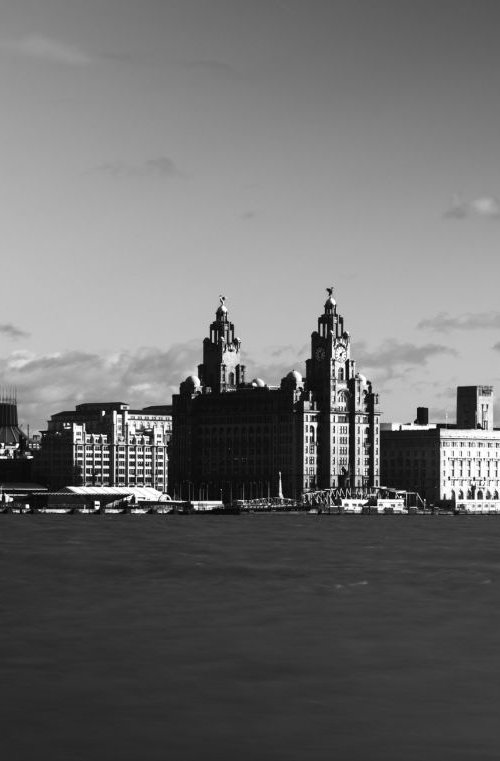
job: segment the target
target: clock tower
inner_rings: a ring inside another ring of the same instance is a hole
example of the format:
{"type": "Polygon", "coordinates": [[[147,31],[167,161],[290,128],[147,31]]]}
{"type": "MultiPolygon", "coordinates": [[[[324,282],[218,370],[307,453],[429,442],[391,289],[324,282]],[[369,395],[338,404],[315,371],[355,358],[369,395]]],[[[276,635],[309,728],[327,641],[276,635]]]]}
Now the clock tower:
{"type": "Polygon", "coordinates": [[[198,375],[202,386],[207,387],[214,393],[234,390],[245,381],[245,367],[240,362],[240,356],[241,340],[234,335],[234,324],[230,322],[224,296],[220,296],[220,304],[216,312],[216,320],[210,324],[210,336],[205,338],[203,342],[203,363],[198,366],[198,375]]]}
{"type": "Polygon", "coordinates": [[[324,305],[324,312],[318,319],[318,329],[311,334],[311,356],[306,362],[307,386],[318,403],[319,415],[318,446],[318,485],[322,488],[338,487],[347,489],[362,488],[368,485],[378,485],[378,412],[374,411],[379,399],[372,392],[371,383],[356,371],[355,361],[351,359],[351,347],[350,334],[344,329],[344,319],[338,312],[332,288],[327,288],[328,297],[324,305]]]}
{"type": "Polygon", "coordinates": [[[328,297],[324,305],[324,312],[318,319],[318,329],[311,334],[311,357],[306,361],[308,387],[314,394],[316,399],[326,406],[330,406],[335,400],[337,392],[341,389],[347,388],[347,380],[355,374],[355,363],[350,358],[350,335],[344,328],[344,319],[337,311],[337,305],[333,295],[333,288],[327,288],[328,297]]]}

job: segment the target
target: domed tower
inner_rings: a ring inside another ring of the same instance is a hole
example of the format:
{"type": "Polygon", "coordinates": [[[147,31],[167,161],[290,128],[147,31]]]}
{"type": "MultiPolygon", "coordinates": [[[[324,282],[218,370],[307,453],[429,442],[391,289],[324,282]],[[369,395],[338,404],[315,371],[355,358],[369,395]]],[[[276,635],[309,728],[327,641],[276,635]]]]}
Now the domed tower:
{"type": "Polygon", "coordinates": [[[191,375],[186,378],[186,380],[180,384],[180,393],[184,395],[192,395],[198,393],[200,389],[201,384],[199,379],[196,375],[191,375]]]}
{"type": "Polygon", "coordinates": [[[202,385],[211,388],[212,392],[217,393],[234,390],[245,381],[245,367],[240,364],[240,352],[241,342],[234,334],[234,325],[229,321],[225,296],[220,296],[220,304],[216,312],[216,319],[210,326],[210,335],[203,340],[203,364],[198,366],[198,375],[202,385]]]}

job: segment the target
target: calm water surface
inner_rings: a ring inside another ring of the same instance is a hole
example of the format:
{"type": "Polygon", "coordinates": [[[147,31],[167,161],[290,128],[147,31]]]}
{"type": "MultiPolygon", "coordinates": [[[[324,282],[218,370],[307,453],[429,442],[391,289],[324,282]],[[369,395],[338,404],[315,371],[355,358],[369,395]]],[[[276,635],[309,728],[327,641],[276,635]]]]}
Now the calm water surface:
{"type": "Polygon", "coordinates": [[[227,760],[250,761],[348,761],[497,760],[500,756],[500,517],[267,516],[34,516],[0,515],[0,618],[1,757],[10,761],[94,761],[227,760]]]}

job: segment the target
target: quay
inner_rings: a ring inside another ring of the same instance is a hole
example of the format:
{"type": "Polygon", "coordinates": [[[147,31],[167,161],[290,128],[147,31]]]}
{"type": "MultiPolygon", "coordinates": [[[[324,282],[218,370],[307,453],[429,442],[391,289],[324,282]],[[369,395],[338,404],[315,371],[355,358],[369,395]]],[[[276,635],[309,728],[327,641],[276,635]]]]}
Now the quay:
{"type": "Polygon", "coordinates": [[[500,515],[500,500],[461,500],[449,505],[427,506],[417,493],[392,490],[382,487],[369,493],[332,489],[304,493],[301,500],[295,500],[281,496],[224,502],[220,500],[190,500],[172,499],[168,494],[144,487],[125,488],[79,487],[68,487],[55,493],[44,490],[23,490],[18,486],[10,491],[4,484],[0,489],[0,514],[80,515],[225,515],[269,513],[299,513],[313,515],[435,515],[500,515]]]}

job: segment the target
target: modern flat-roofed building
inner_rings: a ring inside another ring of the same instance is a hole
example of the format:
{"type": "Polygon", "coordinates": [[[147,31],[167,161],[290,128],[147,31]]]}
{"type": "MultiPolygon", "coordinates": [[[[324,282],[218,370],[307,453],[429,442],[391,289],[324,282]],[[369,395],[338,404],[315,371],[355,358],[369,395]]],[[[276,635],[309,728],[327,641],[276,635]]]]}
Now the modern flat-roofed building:
{"type": "Polygon", "coordinates": [[[67,486],[95,486],[152,487],[162,492],[167,490],[167,448],[171,433],[171,406],[154,406],[132,411],[127,403],[116,402],[111,403],[89,403],[77,405],[75,410],[65,411],[52,415],[46,431],[42,432],[41,445],[35,456],[34,471],[38,480],[54,490],[67,486]]]}
{"type": "Polygon", "coordinates": [[[278,386],[270,386],[261,379],[246,381],[246,368],[241,362],[241,340],[237,338],[223,297],[203,344],[203,361],[198,368],[198,375],[189,376],[180,386],[180,393],[173,396],[172,417],[172,436],[169,463],[169,489],[171,496],[199,499],[244,499],[282,495],[296,499],[305,491],[333,487],[361,489],[379,485],[379,424],[378,395],[374,393],[370,381],[356,371],[355,361],[351,357],[351,341],[332,294],[332,289],[328,289],[329,295],[318,321],[318,329],[311,334],[311,352],[306,364],[306,377],[296,370],[289,371],[278,386]]]}

